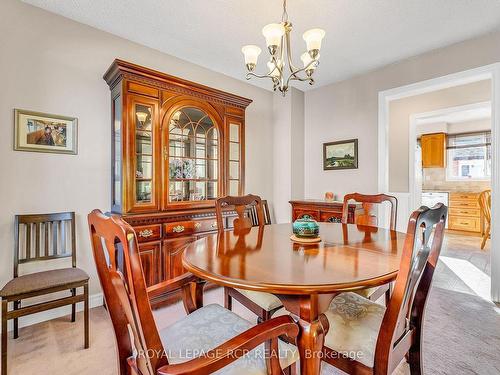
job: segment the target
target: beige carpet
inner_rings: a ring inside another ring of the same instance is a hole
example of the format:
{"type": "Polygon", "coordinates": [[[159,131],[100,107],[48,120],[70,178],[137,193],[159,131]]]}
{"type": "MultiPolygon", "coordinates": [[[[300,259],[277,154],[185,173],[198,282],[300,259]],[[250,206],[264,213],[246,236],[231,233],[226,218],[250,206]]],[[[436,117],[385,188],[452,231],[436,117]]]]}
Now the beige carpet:
{"type": "MultiPolygon", "coordinates": [[[[489,251],[479,251],[479,238],[448,235],[436,275],[430,297],[425,322],[424,355],[425,374],[448,374],[452,375],[473,374],[489,375],[500,374],[500,308],[485,299],[489,291],[489,251]]],[[[80,313],[76,324],[69,323],[69,317],[57,319],[21,329],[19,340],[9,339],[9,375],[85,375],[89,374],[116,375],[116,351],[111,323],[104,308],[91,309],[91,348],[83,350],[83,326],[80,313]]],[[[158,327],[163,328],[184,315],[181,303],[155,311],[158,327]]],[[[205,303],[222,303],[222,293],[220,289],[206,293],[205,303]]],[[[235,312],[250,320],[255,320],[253,315],[235,302],[235,312]]],[[[342,373],[325,364],[322,375],[336,375],[342,373]]],[[[405,363],[396,370],[397,374],[407,374],[409,371],[405,363]]]]}

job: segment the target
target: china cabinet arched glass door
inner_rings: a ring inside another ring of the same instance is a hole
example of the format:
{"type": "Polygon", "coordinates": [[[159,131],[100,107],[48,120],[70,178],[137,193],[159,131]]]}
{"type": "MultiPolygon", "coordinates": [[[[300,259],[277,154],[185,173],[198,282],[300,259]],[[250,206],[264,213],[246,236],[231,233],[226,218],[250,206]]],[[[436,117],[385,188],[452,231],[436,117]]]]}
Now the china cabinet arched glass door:
{"type": "Polygon", "coordinates": [[[221,148],[222,144],[218,125],[211,115],[201,108],[194,106],[185,106],[170,111],[169,117],[165,119],[163,128],[164,136],[165,171],[167,183],[164,187],[164,201],[167,206],[197,203],[201,205],[208,204],[220,196],[221,186],[221,148]]]}

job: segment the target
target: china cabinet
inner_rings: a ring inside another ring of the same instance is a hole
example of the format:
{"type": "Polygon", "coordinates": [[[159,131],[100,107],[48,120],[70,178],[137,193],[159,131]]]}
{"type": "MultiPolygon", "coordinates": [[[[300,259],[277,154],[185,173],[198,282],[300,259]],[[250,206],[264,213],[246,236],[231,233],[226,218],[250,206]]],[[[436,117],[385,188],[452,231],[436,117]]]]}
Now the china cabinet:
{"type": "MultiPolygon", "coordinates": [[[[142,264],[153,305],[158,305],[174,297],[177,290],[156,292],[155,285],[185,273],[181,261],[182,251],[187,244],[217,229],[215,214],[215,198],[227,195],[242,195],[244,184],[244,134],[245,110],[251,100],[191,82],[121,60],[115,60],[103,77],[111,89],[112,137],[112,171],[111,212],[120,215],[133,226],[139,239],[142,264]]],[[[232,222],[230,213],[225,219],[230,228],[232,222]]]]}

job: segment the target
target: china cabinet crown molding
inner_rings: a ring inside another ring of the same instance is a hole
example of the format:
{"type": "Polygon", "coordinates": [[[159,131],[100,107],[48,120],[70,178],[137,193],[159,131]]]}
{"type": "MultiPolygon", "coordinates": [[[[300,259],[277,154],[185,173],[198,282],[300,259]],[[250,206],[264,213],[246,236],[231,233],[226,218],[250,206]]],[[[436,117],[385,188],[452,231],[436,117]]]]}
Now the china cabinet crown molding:
{"type": "Polygon", "coordinates": [[[106,72],[103,77],[112,90],[121,79],[131,79],[161,89],[173,91],[178,93],[191,95],[207,101],[233,106],[244,109],[253,101],[250,99],[246,98],[177,77],[135,64],[119,59],[115,59],[113,63],[106,72]]]}

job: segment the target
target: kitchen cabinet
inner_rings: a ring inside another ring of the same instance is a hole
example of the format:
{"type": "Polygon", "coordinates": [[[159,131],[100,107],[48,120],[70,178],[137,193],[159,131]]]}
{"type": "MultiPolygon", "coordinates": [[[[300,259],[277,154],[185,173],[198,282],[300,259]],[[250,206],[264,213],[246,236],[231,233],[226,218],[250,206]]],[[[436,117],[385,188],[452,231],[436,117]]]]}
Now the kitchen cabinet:
{"type": "Polygon", "coordinates": [[[421,136],[422,164],[422,168],[442,168],[446,167],[446,133],[435,133],[433,134],[425,134],[421,136]]]}

